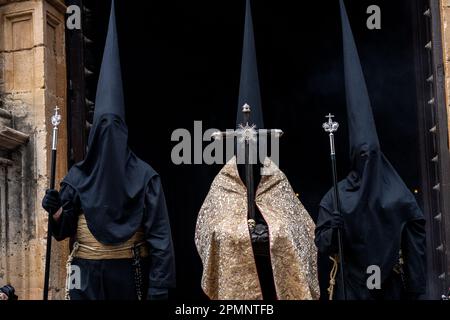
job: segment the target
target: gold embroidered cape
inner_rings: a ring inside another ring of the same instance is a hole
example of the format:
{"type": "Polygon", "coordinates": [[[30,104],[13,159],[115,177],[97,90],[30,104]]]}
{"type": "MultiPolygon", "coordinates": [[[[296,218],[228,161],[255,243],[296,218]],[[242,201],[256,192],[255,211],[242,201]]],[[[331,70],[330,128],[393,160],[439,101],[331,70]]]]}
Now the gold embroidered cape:
{"type": "MultiPolygon", "coordinates": [[[[259,300],[263,298],[257,272],[248,225],[246,188],[239,175],[235,156],[224,167],[213,182],[209,193],[200,211],[197,222],[195,242],[203,264],[202,288],[209,298],[215,300],[259,300]]],[[[256,192],[256,204],[268,225],[270,237],[270,251],[275,285],[278,299],[283,300],[310,300],[319,298],[319,287],[317,273],[317,254],[314,238],[315,224],[297,197],[283,172],[268,158],[265,163],[265,167],[272,175],[263,176],[256,192]]]]}

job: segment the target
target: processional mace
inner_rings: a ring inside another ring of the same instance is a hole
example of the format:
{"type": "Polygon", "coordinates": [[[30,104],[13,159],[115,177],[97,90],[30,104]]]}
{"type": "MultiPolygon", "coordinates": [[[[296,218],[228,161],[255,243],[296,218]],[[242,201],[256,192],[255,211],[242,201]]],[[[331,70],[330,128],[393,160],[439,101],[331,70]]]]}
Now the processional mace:
{"type": "MultiPolygon", "coordinates": [[[[340,209],[340,202],[338,188],[338,182],[337,177],[335,143],[334,138],[334,134],[339,128],[339,123],[332,120],[334,117],[331,113],[326,117],[329,121],[323,124],[323,129],[329,134],[330,148],[330,154],[332,167],[333,189],[333,215],[338,215],[342,216],[342,213],[340,209]]],[[[338,250],[340,265],[340,277],[341,283],[342,297],[347,301],[347,296],[345,283],[344,270],[344,252],[343,247],[342,232],[341,227],[337,229],[338,246],[338,250]]]]}
{"type": "MultiPolygon", "coordinates": [[[[50,189],[54,189],[55,187],[56,166],[57,146],[58,127],[61,122],[61,116],[58,111],[59,109],[56,105],[55,112],[51,118],[51,122],[53,126],[52,141],[51,165],[50,184],[50,189]]],[[[46,249],[45,272],[44,284],[43,299],[48,301],[49,283],[51,252],[52,236],[51,225],[52,227],[51,220],[56,212],[50,212],[48,219],[47,238],[46,249]]]]}

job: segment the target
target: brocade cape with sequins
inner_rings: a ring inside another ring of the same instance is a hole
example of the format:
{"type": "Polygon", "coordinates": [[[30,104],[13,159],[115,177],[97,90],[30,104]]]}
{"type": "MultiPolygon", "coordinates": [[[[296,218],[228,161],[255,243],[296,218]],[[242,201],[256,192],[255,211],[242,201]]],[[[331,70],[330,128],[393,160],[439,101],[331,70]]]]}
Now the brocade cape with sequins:
{"type": "MultiPolygon", "coordinates": [[[[195,238],[195,242],[203,264],[202,288],[209,298],[215,300],[261,300],[262,296],[248,225],[246,188],[239,175],[235,156],[224,167],[215,179],[200,211],[197,222],[195,238]]],[[[277,298],[281,300],[310,300],[319,298],[319,287],[317,273],[317,253],[314,241],[314,223],[294,192],[285,175],[273,162],[267,159],[264,167],[271,175],[263,176],[256,193],[256,204],[268,225],[270,237],[270,252],[277,298]]]]}

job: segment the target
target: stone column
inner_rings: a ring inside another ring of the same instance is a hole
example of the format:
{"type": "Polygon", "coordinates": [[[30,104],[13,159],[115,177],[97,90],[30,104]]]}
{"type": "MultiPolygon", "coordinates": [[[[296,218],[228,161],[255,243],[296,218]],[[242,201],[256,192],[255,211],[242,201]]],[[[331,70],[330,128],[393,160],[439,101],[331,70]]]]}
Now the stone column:
{"type": "MultiPolygon", "coordinates": [[[[65,7],[62,0],[32,0],[26,1],[0,0],[0,113],[4,122],[0,128],[0,250],[0,286],[10,282],[16,289],[20,299],[42,299],[47,222],[47,215],[41,207],[41,201],[49,182],[51,138],[51,126],[50,117],[56,105],[60,108],[64,121],[60,128],[57,173],[57,183],[67,171],[66,86],[65,46],[64,38],[65,26],[65,7]]],[[[51,268],[50,297],[54,299],[62,298],[65,278],[65,264],[68,248],[67,242],[57,244],[53,242],[53,256],[51,268]]]]}
{"type": "Polygon", "coordinates": [[[446,93],[448,121],[449,133],[450,137],[450,0],[440,0],[441,7],[442,27],[442,32],[444,55],[444,60],[446,79],[446,93]]]}

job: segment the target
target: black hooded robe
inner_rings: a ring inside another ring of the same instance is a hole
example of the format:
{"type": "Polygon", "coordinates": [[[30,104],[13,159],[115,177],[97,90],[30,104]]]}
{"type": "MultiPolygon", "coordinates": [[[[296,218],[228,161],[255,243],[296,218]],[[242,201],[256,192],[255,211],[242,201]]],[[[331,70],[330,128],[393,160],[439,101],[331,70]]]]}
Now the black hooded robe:
{"type": "MultiPolygon", "coordinates": [[[[345,271],[344,278],[348,300],[375,300],[418,299],[425,293],[426,286],[425,277],[425,220],[414,196],[404,183],[396,171],[381,151],[366,85],[359,58],[344,3],[340,0],[343,37],[345,80],[348,121],[350,140],[350,157],[352,161],[352,169],[348,176],[337,185],[340,199],[340,210],[344,220],[343,240],[345,271]],[[381,289],[368,289],[367,281],[373,273],[369,268],[374,265],[380,268],[381,289]],[[403,261],[403,272],[397,267],[401,257],[403,261]]],[[[316,244],[320,253],[331,256],[338,253],[337,242],[337,230],[333,225],[333,190],[330,190],[321,201],[316,231],[316,244]]],[[[339,273],[336,278],[336,286],[333,299],[344,300],[339,273]]]]}
{"type": "MultiPolygon", "coordinates": [[[[146,163],[138,158],[128,147],[128,130],[126,125],[118,41],[113,0],[106,42],[97,90],[96,105],[93,124],[88,138],[88,151],[84,161],[74,165],[61,184],[60,196],[62,201],[62,213],[59,219],[53,221],[52,230],[54,237],[58,240],[76,236],[80,214],[84,214],[89,231],[98,242],[105,245],[119,245],[131,239],[139,229],[144,232],[144,238],[149,250],[149,257],[141,259],[142,294],[149,299],[167,299],[168,289],[175,286],[175,270],[174,255],[169,220],[164,195],[158,174],[146,163]]],[[[75,258],[71,264],[80,267],[81,286],[70,291],[70,299],[75,300],[134,300],[138,298],[133,263],[133,259],[120,259],[100,260],[75,258]]]]}
{"type": "MultiPolygon", "coordinates": [[[[144,228],[145,239],[150,249],[151,256],[142,260],[142,272],[145,276],[143,280],[143,293],[150,299],[156,299],[165,298],[169,289],[175,286],[173,252],[167,211],[163,192],[159,176],[155,174],[149,182],[145,195],[145,211],[143,215],[142,224],[144,228]]],[[[134,276],[134,269],[131,259],[107,260],[88,260],[75,258],[71,264],[80,267],[81,275],[81,289],[70,290],[70,300],[136,300],[137,298],[134,276]]],[[[75,236],[77,228],[79,214],[82,210],[79,196],[74,188],[63,182],[60,192],[61,199],[63,203],[63,213],[59,221],[53,223],[53,235],[58,241],[75,236]]]]}
{"type": "MultiPolygon", "coordinates": [[[[420,211],[416,211],[418,216],[412,216],[410,220],[403,222],[401,228],[389,228],[389,224],[381,222],[376,226],[370,226],[369,222],[363,221],[364,217],[359,218],[347,213],[343,210],[344,217],[343,246],[344,250],[346,291],[348,300],[390,300],[421,299],[426,290],[425,277],[425,233],[424,220],[420,218],[420,211]],[[381,290],[369,290],[366,282],[369,276],[366,269],[372,265],[386,265],[385,270],[381,269],[382,277],[381,290]],[[394,248],[399,247],[402,251],[404,276],[393,270],[399,260],[399,256],[394,249],[391,254],[379,259],[375,256],[386,251],[386,247],[390,247],[395,242],[394,248]],[[381,241],[376,237],[371,237],[376,228],[385,228],[387,233],[392,232],[392,237],[385,237],[385,241],[381,241]]],[[[316,231],[316,244],[320,253],[329,256],[338,255],[337,240],[337,229],[331,228],[330,222],[333,218],[332,209],[333,203],[332,192],[328,192],[320,204],[319,215],[316,231]]],[[[340,194],[346,191],[356,190],[352,187],[351,176],[339,183],[340,194]]],[[[336,277],[336,285],[333,300],[343,300],[339,272],[336,277]]],[[[373,211],[368,205],[358,210],[373,211]]],[[[409,207],[398,208],[399,215],[409,207]]]]}

